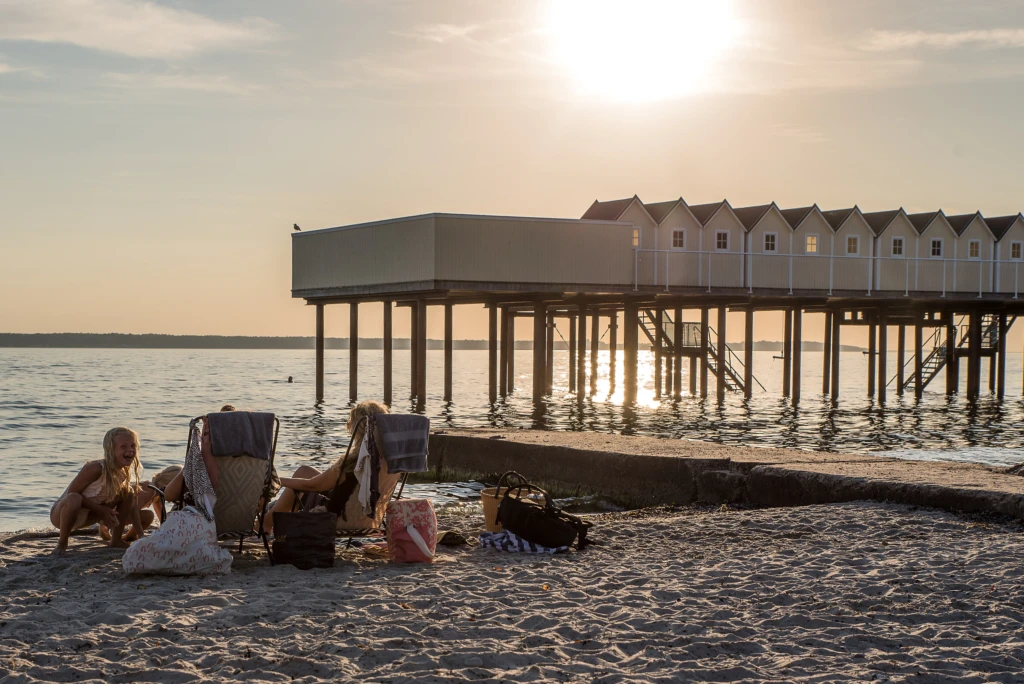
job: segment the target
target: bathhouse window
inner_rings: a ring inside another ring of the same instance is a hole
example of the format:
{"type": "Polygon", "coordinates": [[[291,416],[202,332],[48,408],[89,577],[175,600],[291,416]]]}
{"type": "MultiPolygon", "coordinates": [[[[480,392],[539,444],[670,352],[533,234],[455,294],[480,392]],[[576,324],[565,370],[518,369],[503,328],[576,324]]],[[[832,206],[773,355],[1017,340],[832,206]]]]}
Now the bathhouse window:
{"type": "Polygon", "coordinates": [[[639,229],[634,229],[633,232],[632,242],[632,246],[639,247],[639,229]]]}
{"type": "Polygon", "coordinates": [[[847,255],[855,255],[859,253],[859,236],[849,236],[847,239],[847,255]]]}
{"type": "Polygon", "coordinates": [[[807,235],[805,245],[805,252],[808,254],[816,254],[818,251],[818,235],[807,235]]]}
{"type": "Polygon", "coordinates": [[[894,237],[892,240],[892,247],[891,252],[892,256],[904,256],[904,239],[901,237],[894,237]]]}
{"type": "Polygon", "coordinates": [[[942,251],[943,243],[942,239],[932,239],[930,245],[930,254],[932,258],[942,258],[942,251]]]}
{"type": "Polygon", "coordinates": [[[729,248],[729,233],[726,231],[716,231],[716,250],[721,251],[727,251],[729,248]]]}
{"type": "Polygon", "coordinates": [[[673,230],[672,235],[672,245],[673,249],[685,249],[685,230],[673,230]]]}
{"type": "Polygon", "coordinates": [[[981,240],[969,240],[969,258],[974,259],[980,258],[981,240]]]}
{"type": "Polygon", "coordinates": [[[1011,242],[1011,260],[1022,260],[1022,242],[1011,242]]]}
{"type": "Polygon", "coordinates": [[[764,247],[763,251],[766,253],[775,253],[777,250],[777,233],[764,233],[764,247]]]}

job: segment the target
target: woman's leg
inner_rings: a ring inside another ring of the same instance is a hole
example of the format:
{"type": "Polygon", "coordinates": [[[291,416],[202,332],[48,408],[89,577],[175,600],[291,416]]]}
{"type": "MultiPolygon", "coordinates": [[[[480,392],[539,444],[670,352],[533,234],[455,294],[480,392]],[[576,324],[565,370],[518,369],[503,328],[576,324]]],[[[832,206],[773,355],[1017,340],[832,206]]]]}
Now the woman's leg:
{"type": "Polygon", "coordinates": [[[137,501],[134,495],[125,498],[125,499],[118,504],[116,509],[118,521],[116,526],[110,530],[112,538],[110,542],[110,546],[116,548],[126,548],[130,545],[124,538],[124,529],[128,521],[134,513],[133,509],[137,509],[137,501]]]}
{"type": "MultiPolygon", "coordinates": [[[[155,519],[155,515],[153,511],[149,510],[141,510],[140,514],[142,530],[148,529],[155,519]]],[[[124,541],[135,541],[142,537],[141,532],[135,529],[133,523],[124,535],[124,541]]]]}
{"type": "MultiPolygon", "coordinates": [[[[271,508],[265,515],[263,526],[264,532],[269,533],[273,531],[273,513],[278,512],[291,512],[294,506],[296,497],[295,492],[289,488],[286,487],[281,490],[280,495],[271,508]]],[[[311,466],[300,466],[295,472],[293,477],[306,479],[314,477],[321,472],[311,466]]]]}
{"type": "Polygon", "coordinates": [[[59,529],[60,533],[57,547],[54,551],[53,555],[62,555],[67,548],[70,534],[75,527],[82,511],[82,495],[75,493],[67,493],[51,511],[50,519],[52,524],[59,529]]]}

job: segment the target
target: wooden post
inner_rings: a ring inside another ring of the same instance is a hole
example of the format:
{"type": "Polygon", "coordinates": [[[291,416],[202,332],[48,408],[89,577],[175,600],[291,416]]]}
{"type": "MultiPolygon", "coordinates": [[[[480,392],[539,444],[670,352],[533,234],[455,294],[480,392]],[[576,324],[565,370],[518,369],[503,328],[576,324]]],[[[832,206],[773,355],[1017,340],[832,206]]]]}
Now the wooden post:
{"type": "Polygon", "coordinates": [[[800,400],[801,384],[802,338],[802,309],[796,307],[793,311],[793,329],[792,352],[793,359],[792,366],[792,380],[791,384],[792,400],[793,405],[797,406],[800,400]]]}
{"type": "Polygon", "coordinates": [[[576,316],[570,314],[569,319],[568,362],[568,376],[569,392],[575,393],[577,381],[577,365],[576,361],[577,347],[577,339],[576,316]]]}
{"type": "Polygon", "coordinates": [[[825,324],[823,350],[823,379],[822,394],[828,395],[830,391],[832,348],[833,314],[830,310],[825,313],[825,324]]]}
{"type": "MultiPolygon", "coordinates": [[[[497,399],[498,381],[498,317],[499,311],[497,306],[493,304],[489,307],[488,316],[488,397],[489,403],[493,404],[497,399]]],[[[450,386],[451,381],[450,376],[446,380],[450,386]]],[[[446,329],[446,337],[448,332],[446,329]]]]}
{"type": "Polygon", "coordinates": [[[831,347],[830,351],[831,359],[831,371],[830,384],[831,398],[833,402],[838,401],[840,386],[840,362],[841,340],[841,328],[844,315],[843,311],[840,309],[832,312],[832,324],[831,347]]]}
{"type": "Polygon", "coordinates": [[[673,373],[674,365],[674,359],[672,355],[666,355],[664,359],[664,370],[663,395],[669,397],[673,396],[673,381],[674,377],[673,373]]]}
{"type": "Polygon", "coordinates": [[[745,312],[744,353],[744,397],[750,399],[752,395],[753,374],[752,373],[754,339],[754,312],[753,308],[748,308],[745,312]]]}
{"type": "Polygon", "coordinates": [[[898,396],[904,395],[905,373],[905,356],[906,334],[905,326],[901,323],[898,327],[898,331],[897,370],[897,385],[896,392],[898,396]]]}
{"type": "Polygon", "coordinates": [[[324,304],[317,303],[316,305],[316,331],[315,354],[315,384],[316,402],[322,402],[324,393],[324,304]]]}
{"type": "Polygon", "coordinates": [[[980,394],[980,373],[981,359],[980,355],[981,335],[981,314],[976,311],[969,313],[968,386],[967,390],[970,401],[978,398],[980,394]]]}
{"type": "Polygon", "coordinates": [[[655,325],[654,360],[655,398],[660,398],[662,395],[662,344],[664,325],[664,317],[663,310],[659,308],[655,314],[655,325]]]}
{"type": "Polygon", "coordinates": [[[868,360],[867,383],[867,396],[872,399],[875,394],[876,360],[877,350],[877,329],[876,320],[874,314],[868,314],[870,321],[868,327],[868,360]]]}
{"type": "MultiPolygon", "coordinates": [[[[453,346],[453,305],[446,302],[444,306],[444,402],[452,402],[453,346]]],[[[496,399],[494,394],[496,377],[493,356],[490,352],[495,342],[496,309],[492,306],[489,310],[489,360],[488,369],[489,391],[489,402],[493,403],[496,399]]]]}
{"type": "Polygon", "coordinates": [[[787,308],[784,312],[784,330],[783,353],[783,378],[782,393],[784,397],[789,397],[791,393],[792,357],[792,330],[793,312],[791,308],[787,308]]]}
{"type": "Polygon", "coordinates": [[[383,304],[383,392],[385,405],[391,406],[393,397],[393,302],[386,300],[383,304]]]}
{"type": "Polygon", "coordinates": [[[618,311],[614,310],[610,312],[609,321],[610,325],[609,336],[609,381],[610,389],[613,393],[616,385],[617,373],[616,375],[617,359],[618,317],[618,311]]]}
{"type": "Polygon", "coordinates": [[[886,403],[887,377],[887,314],[883,309],[879,314],[878,341],[878,397],[881,404],[886,403]]]}
{"type": "Polygon", "coordinates": [[[508,351],[507,374],[507,390],[510,395],[515,389],[515,353],[516,349],[515,336],[516,314],[509,310],[508,317],[508,351]]]}
{"type": "Polygon", "coordinates": [[[553,373],[555,322],[554,313],[549,313],[547,317],[546,342],[545,353],[546,353],[545,368],[545,395],[551,395],[553,392],[553,373]]]}
{"type": "Polygon", "coordinates": [[[623,337],[624,359],[624,398],[626,405],[636,400],[637,393],[638,355],[638,345],[639,321],[637,304],[627,303],[624,309],[624,326],[623,337]]]}
{"type": "Polygon", "coordinates": [[[701,309],[700,334],[700,396],[705,399],[708,394],[708,370],[709,314],[709,309],[705,307],[701,309]]]}
{"type": "Polygon", "coordinates": [[[914,365],[915,398],[919,400],[923,397],[923,392],[923,314],[918,310],[915,314],[914,365]]]}
{"type": "Polygon", "coordinates": [[[576,387],[577,398],[581,399],[584,397],[586,385],[586,356],[587,334],[587,308],[585,304],[579,304],[578,309],[577,361],[576,387]]]}
{"type": "Polygon", "coordinates": [[[500,325],[500,347],[499,352],[498,375],[499,392],[500,396],[505,397],[508,395],[508,366],[510,350],[509,343],[509,314],[507,305],[499,307],[500,325]]]}
{"type": "Polygon", "coordinates": [[[533,354],[533,401],[538,401],[545,395],[546,383],[547,315],[545,304],[537,302],[534,309],[533,354]]]}
{"type": "MultiPolygon", "coordinates": [[[[681,385],[682,357],[683,330],[682,313],[682,308],[675,308],[674,337],[674,364],[673,395],[675,399],[680,399],[682,390],[681,385]]],[[[693,383],[693,379],[691,375],[691,384],[693,383]]]]}
{"type": "Polygon", "coordinates": [[[427,304],[425,300],[417,300],[416,305],[418,310],[417,319],[417,360],[416,364],[417,372],[417,386],[416,393],[418,406],[422,407],[426,403],[427,393],[427,385],[426,381],[427,371],[427,304]]]}
{"type": "Polygon", "coordinates": [[[592,397],[596,393],[598,370],[600,335],[600,312],[595,310],[591,318],[591,343],[590,366],[590,375],[589,392],[592,397]]]}
{"type": "Polygon", "coordinates": [[[418,344],[419,317],[420,313],[418,302],[414,302],[410,308],[410,399],[416,398],[417,386],[419,374],[418,375],[417,364],[419,359],[418,344]]]}
{"type": "Polygon", "coordinates": [[[1007,345],[1006,342],[1006,336],[1008,332],[1007,317],[1006,313],[1000,313],[998,320],[998,348],[997,352],[998,356],[997,381],[997,396],[1001,401],[1005,395],[1005,384],[1006,366],[1005,362],[1007,345]]]}
{"type": "Polygon", "coordinates": [[[945,361],[946,391],[947,396],[951,396],[959,391],[959,363],[956,355],[957,341],[957,329],[954,312],[948,312],[948,319],[946,323],[946,357],[945,361]]]}
{"type": "Polygon", "coordinates": [[[350,305],[350,332],[349,355],[349,396],[350,402],[355,403],[358,397],[358,355],[359,343],[358,320],[358,303],[352,302],[350,305]]]}
{"type": "Polygon", "coordinates": [[[726,364],[727,360],[726,351],[726,319],[727,310],[725,305],[718,307],[717,346],[717,357],[716,361],[717,369],[716,397],[719,403],[724,402],[727,378],[726,371],[726,364]]]}

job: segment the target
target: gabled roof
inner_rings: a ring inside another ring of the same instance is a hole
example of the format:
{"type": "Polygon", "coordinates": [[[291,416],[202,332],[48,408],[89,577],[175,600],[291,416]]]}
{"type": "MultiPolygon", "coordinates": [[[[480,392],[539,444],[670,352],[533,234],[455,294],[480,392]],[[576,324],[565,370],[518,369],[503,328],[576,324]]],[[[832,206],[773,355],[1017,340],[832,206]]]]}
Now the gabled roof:
{"type": "Polygon", "coordinates": [[[1024,222],[1024,214],[1019,213],[1015,215],[987,218],[984,219],[990,230],[997,241],[1001,240],[1016,220],[1020,219],[1024,222]]]}
{"type": "Polygon", "coordinates": [[[832,228],[835,233],[841,228],[854,212],[858,211],[857,205],[851,208],[825,211],[821,212],[826,220],[832,228]]]}
{"type": "Polygon", "coordinates": [[[774,206],[774,202],[768,204],[737,208],[733,208],[734,213],[748,232],[753,229],[770,210],[774,206]]]}
{"type": "Polygon", "coordinates": [[[725,206],[727,206],[727,202],[724,200],[719,202],[699,205],[693,205],[689,206],[690,211],[702,226],[706,226],[717,213],[725,206]]]}
{"type": "Polygon", "coordinates": [[[901,209],[895,210],[890,210],[874,212],[862,213],[862,216],[871,228],[875,236],[880,236],[903,210],[901,209]]]}
{"type": "Polygon", "coordinates": [[[663,202],[653,203],[648,203],[644,205],[651,217],[652,217],[659,226],[678,204],[685,204],[681,197],[677,199],[663,202]]]}
{"type": "Polygon", "coordinates": [[[919,235],[924,233],[931,224],[935,220],[942,214],[941,210],[934,212],[926,212],[913,214],[909,214],[908,218],[916,230],[919,235]]]}
{"type": "Polygon", "coordinates": [[[983,218],[979,211],[971,214],[965,214],[950,216],[946,216],[947,220],[953,228],[957,235],[957,236],[961,236],[973,221],[976,217],[983,218]]]}
{"type": "Polygon", "coordinates": [[[792,230],[796,230],[817,207],[817,204],[805,207],[780,210],[784,218],[790,226],[792,230]]]}
{"type": "Polygon", "coordinates": [[[625,211],[634,200],[638,198],[634,195],[633,197],[603,202],[596,200],[594,202],[581,218],[584,220],[601,220],[616,221],[625,211]]]}

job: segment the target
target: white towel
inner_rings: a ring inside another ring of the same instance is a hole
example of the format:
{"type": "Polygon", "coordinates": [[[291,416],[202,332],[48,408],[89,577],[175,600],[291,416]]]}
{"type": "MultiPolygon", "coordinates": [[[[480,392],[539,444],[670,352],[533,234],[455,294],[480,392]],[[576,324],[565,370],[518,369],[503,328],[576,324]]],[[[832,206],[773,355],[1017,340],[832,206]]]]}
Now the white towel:
{"type": "Polygon", "coordinates": [[[358,499],[362,507],[364,514],[371,517],[373,512],[370,507],[370,500],[372,469],[372,459],[369,458],[369,452],[367,444],[368,440],[364,439],[361,444],[354,471],[354,474],[359,484],[358,495],[358,499]]]}

